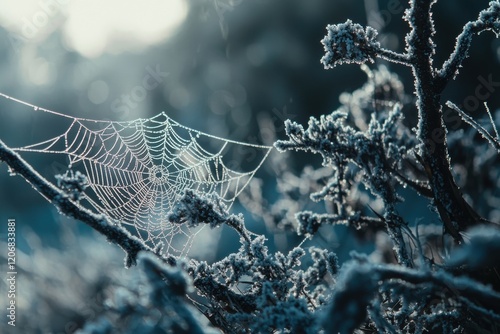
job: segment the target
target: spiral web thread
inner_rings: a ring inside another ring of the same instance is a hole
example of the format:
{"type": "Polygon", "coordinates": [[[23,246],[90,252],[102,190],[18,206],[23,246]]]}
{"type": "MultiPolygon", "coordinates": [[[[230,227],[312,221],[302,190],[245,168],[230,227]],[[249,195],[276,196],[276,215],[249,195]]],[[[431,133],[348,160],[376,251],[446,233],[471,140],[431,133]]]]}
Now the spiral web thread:
{"type": "Polygon", "coordinates": [[[189,189],[201,194],[215,193],[230,207],[249,182],[271,151],[272,147],[244,143],[223,139],[188,128],[171,119],[163,112],[153,118],[122,122],[93,120],[73,117],[37,107],[4,95],[5,97],[30,106],[38,110],[65,117],[71,120],[71,124],[65,132],[49,140],[15,149],[19,151],[66,154],[70,159],[70,167],[82,162],[92,194],[86,194],[85,199],[97,211],[105,214],[122,224],[136,230],[138,236],[153,247],[163,246],[163,252],[176,256],[185,256],[191,247],[193,239],[200,229],[190,229],[183,225],[171,224],[167,218],[183,191],[189,189]],[[242,146],[245,150],[253,149],[261,152],[261,159],[257,166],[250,171],[242,172],[229,168],[223,160],[225,151],[228,145],[242,146]],[[218,150],[206,149],[201,145],[208,141],[218,144],[218,150]]]}

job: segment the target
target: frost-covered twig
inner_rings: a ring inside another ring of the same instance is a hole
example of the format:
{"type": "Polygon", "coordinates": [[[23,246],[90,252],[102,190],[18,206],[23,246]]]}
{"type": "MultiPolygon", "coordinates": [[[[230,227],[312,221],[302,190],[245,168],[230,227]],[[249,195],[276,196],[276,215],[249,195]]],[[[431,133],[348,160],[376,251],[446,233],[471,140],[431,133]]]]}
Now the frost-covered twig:
{"type": "MultiPolygon", "coordinates": [[[[353,175],[358,175],[365,187],[384,202],[385,210],[382,218],[395,245],[395,250],[401,264],[412,267],[412,261],[407,252],[402,238],[401,227],[406,223],[398,215],[395,206],[400,200],[394,186],[392,172],[399,161],[403,160],[408,149],[403,141],[399,142],[400,135],[396,129],[402,118],[400,106],[395,105],[383,122],[372,118],[367,131],[360,131],[346,123],[347,116],[344,112],[336,111],[319,119],[311,117],[307,129],[299,124],[289,121],[285,122],[286,130],[289,140],[277,141],[275,145],[279,151],[290,150],[300,150],[309,151],[322,155],[324,166],[331,166],[337,173],[339,185],[346,183],[345,177],[349,164],[355,164],[359,169],[353,175]]],[[[298,215],[301,223],[302,233],[311,234],[317,230],[320,223],[326,220],[306,212],[298,215]]],[[[346,214],[340,207],[338,215],[329,216],[329,221],[359,222],[361,217],[359,213],[346,214]]],[[[329,197],[334,197],[335,193],[346,191],[340,187],[336,189],[329,187],[329,197]]],[[[335,203],[342,208],[345,203],[335,203]]]]}
{"type": "Polygon", "coordinates": [[[491,135],[488,131],[471,117],[462,110],[456,105],[449,101],[446,104],[448,107],[456,111],[461,117],[461,118],[475,129],[500,153],[500,138],[497,131],[496,126],[494,122],[486,104],[485,105],[486,108],[495,133],[496,134],[496,138],[491,135]]]}
{"type": "Polygon", "coordinates": [[[229,226],[236,230],[247,243],[250,243],[250,236],[248,232],[244,227],[243,221],[243,217],[240,215],[229,214],[225,205],[221,202],[220,198],[213,194],[207,197],[195,193],[193,190],[187,189],[177,203],[174,208],[173,212],[169,214],[168,218],[171,223],[178,224],[186,224],[190,227],[196,227],[203,224],[207,224],[212,228],[218,227],[224,224],[229,226]]]}
{"type": "Polygon", "coordinates": [[[98,333],[121,334],[150,333],[179,333],[214,334],[220,332],[209,325],[208,319],[192,305],[186,294],[193,291],[192,281],[183,268],[183,264],[175,266],[167,265],[154,254],[147,252],[140,252],[138,259],[138,270],[132,271],[129,279],[121,284],[114,282],[107,290],[104,306],[94,319],[87,319],[82,329],[77,333],[84,334],[98,333]]]}
{"type": "MultiPolygon", "coordinates": [[[[182,268],[178,267],[168,266],[154,255],[150,253],[143,252],[139,256],[139,260],[148,279],[150,288],[149,297],[153,301],[153,305],[162,309],[160,310],[175,307],[175,312],[178,317],[185,321],[172,328],[175,332],[184,333],[194,333],[198,334],[209,333],[216,333],[216,331],[208,328],[206,323],[208,319],[203,319],[186,298],[186,294],[193,289],[191,279],[182,268]]],[[[168,319],[171,315],[163,317],[168,319]]],[[[145,312],[149,313],[150,309],[145,312]]]]}
{"type": "Polygon", "coordinates": [[[408,54],[404,54],[398,53],[388,49],[380,48],[377,55],[382,59],[392,62],[401,64],[407,66],[411,66],[411,60],[408,54]]]}
{"type": "Polygon", "coordinates": [[[326,224],[333,225],[345,224],[349,226],[353,226],[357,228],[363,228],[374,227],[380,229],[385,229],[386,225],[382,219],[354,214],[344,217],[340,215],[324,214],[317,214],[310,211],[302,211],[296,214],[296,219],[299,223],[298,234],[308,237],[312,237],[320,227],[326,225],[326,224]]]}
{"type": "Polygon", "coordinates": [[[413,284],[434,284],[438,286],[442,289],[446,289],[453,294],[468,299],[474,304],[482,306],[495,311],[500,303],[500,294],[489,287],[469,278],[465,276],[457,277],[450,274],[442,270],[435,272],[419,270],[414,270],[391,265],[376,266],[373,270],[380,275],[379,279],[383,281],[387,280],[396,279],[404,281],[413,284]]]}
{"type": "Polygon", "coordinates": [[[378,32],[371,27],[364,28],[360,25],[349,20],[344,23],[326,26],[328,33],[321,42],[324,46],[325,54],[321,59],[321,63],[324,65],[325,69],[332,68],[338,65],[349,63],[363,64],[366,62],[374,62],[375,57],[380,57],[387,60],[407,65],[410,65],[408,56],[404,54],[400,54],[396,52],[382,48],[376,39],[378,32]]]}
{"type": "Polygon", "coordinates": [[[240,237],[241,246],[238,252],[232,254],[213,264],[202,261],[191,260],[188,269],[198,294],[207,302],[199,306],[214,325],[228,332],[244,333],[249,330],[253,332],[269,332],[286,329],[292,332],[316,333],[318,324],[314,316],[314,311],[327,301],[324,295],[326,288],[324,276],[334,277],[338,269],[338,260],[334,254],[317,248],[309,248],[309,254],[313,263],[305,270],[300,268],[302,257],[306,256],[306,252],[300,247],[295,248],[286,255],[279,252],[271,253],[265,245],[266,239],[262,236],[256,236],[247,231],[244,225],[242,216],[229,214],[220,203],[216,196],[204,196],[192,191],[185,191],[169,218],[172,223],[194,226],[205,224],[215,227],[228,224],[240,237]]]}
{"type": "Polygon", "coordinates": [[[468,57],[469,51],[474,35],[479,34],[484,31],[488,30],[492,30],[498,38],[500,31],[500,2],[496,1],[491,1],[489,4],[489,8],[481,11],[477,20],[469,22],[465,25],[461,34],[457,37],[454,51],[444,63],[442,67],[438,72],[438,89],[442,89],[447,82],[456,76],[464,60],[468,57]]]}
{"type": "MultiPolygon", "coordinates": [[[[451,298],[462,304],[455,304],[454,307],[472,307],[492,319],[499,319],[498,306],[500,302],[500,294],[491,288],[465,276],[457,277],[443,270],[432,271],[421,268],[413,269],[392,265],[382,265],[370,263],[367,258],[361,256],[354,261],[345,264],[342,269],[332,299],[330,308],[323,321],[323,325],[329,332],[351,333],[365,321],[370,303],[384,303],[383,307],[371,309],[371,312],[384,312],[380,314],[370,315],[383,319],[391,315],[395,317],[402,316],[406,323],[411,319],[416,322],[424,323],[428,320],[432,325],[440,324],[440,320],[433,318],[439,314],[443,314],[448,311],[432,312],[428,314],[419,314],[416,307],[426,307],[426,300],[438,296],[444,300],[451,298]],[[392,304],[387,291],[395,293],[396,304],[392,304]],[[414,289],[425,289],[425,294],[415,294],[414,289]],[[410,302],[416,303],[414,310],[407,308],[410,302]],[[378,300],[382,294],[383,301],[378,300]],[[447,297],[443,298],[444,293],[447,297]]],[[[385,327],[391,328],[390,323],[385,323],[385,327]]]]}

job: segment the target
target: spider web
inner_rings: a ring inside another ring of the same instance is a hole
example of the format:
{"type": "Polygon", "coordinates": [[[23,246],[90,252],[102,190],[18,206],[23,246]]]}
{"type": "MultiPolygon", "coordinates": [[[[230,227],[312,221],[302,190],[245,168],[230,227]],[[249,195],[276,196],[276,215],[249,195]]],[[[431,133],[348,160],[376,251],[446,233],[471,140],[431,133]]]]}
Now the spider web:
{"type": "Polygon", "coordinates": [[[190,189],[200,194],[216,193],[229,208],[248,183],[269,154],[273,147],[237,142],[217,137],[183,126],[169,117],[163,112],[153,118],[130,121],[100,121],[73,117],[37,107],[9,97],[11,99],[31,106],[36,109],[70,119],[71,124],[62,134],[41,142],[14,149],[19,151],[64,154],[69,157],[70,168],[76,165],[83,165],[90,189],[85,191],[84,201],[90,204],[97,212],[105,214],[131,230],[135,230],[137,236],[153,247],[163,246],[163,252],[176,256],[184,256],[189,252],[194,238],[201,228],[189,228],[183,224],[172,224],[166,219],[185,189],[190,189]],[[234,159],[227,162],[226,156],[230,146],[242,149],[260,151],[260,155],[253,153],[253,157],[259,156],[256,166],[246,171],[241,171],[243,164],[234,159]]]}

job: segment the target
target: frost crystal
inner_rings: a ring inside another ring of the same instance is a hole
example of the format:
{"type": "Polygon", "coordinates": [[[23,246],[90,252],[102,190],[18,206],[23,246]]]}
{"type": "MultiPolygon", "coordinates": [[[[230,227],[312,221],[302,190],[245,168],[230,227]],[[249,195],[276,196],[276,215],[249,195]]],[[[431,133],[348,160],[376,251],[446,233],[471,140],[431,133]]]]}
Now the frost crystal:
{"type": "Polygon", "coordinates": [[[58,187],[62,189],[72,200],[78,201],[85,189],[89,186],[87,177],[78,171],[74,172],[71,169],[64,174],[55,176],[56,178],[58,187]]]}

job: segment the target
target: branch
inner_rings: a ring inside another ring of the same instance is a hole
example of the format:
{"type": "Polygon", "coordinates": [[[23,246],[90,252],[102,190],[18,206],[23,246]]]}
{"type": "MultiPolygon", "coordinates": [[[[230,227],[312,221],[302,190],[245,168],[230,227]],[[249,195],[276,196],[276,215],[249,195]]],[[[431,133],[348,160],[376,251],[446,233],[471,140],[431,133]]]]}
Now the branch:
{"type": "Polygon", "coordinates": [[[345,23],[327,26],[328,33],[321,41],[324,47],[325,55],[320,59],[326,69],[333,68],[338,65],[346,63],[352,63],[363,64],[366,62],[374,62],[375,57],[379,57],[386,60],[404,65],[411,66],[410,59],[407,54],[402,54],[382,48],[376,39],[378,32],[373,28],[368,26],[364,28],[360,25],[348,19],[345,23]]]}
{"type": "Polygon", "coordinates": [[[432,58],[435,52],[435,46],[431,38],[435,34],[431,9],[436,0],[412,0],[410,9],[407,14],[406,18],[412,30],[406,39],[407,51],[412,61],[413,73],[415,80],[415,84],[419,117],[417,136],[422,145],[422,155],[421,162],[426,171],[433,194],[434,204],[437,208],[448,233],[452,235],[457,243],[461,243],[463,240],[459,232],[480,223],[481,217],[467,204],[454,180],[451,169],[446,138],[446,131],[440,99],[444,83],[435,71],[432,64],[432,58]]]}
{"type": "Polygon", "coordinates": [[[380,48],[377,53],[377,56],[382,59],[396,63],[397,63],[408,66],[412,66],[411,60],[408,54],[404,54],[398,53],[388,49],[380,48]]]}
{"type": "Polygon", "coordinates": [[[357,213],[341,215],[327,214],[316,214],[310,211],[300,211],[295,216],[299,224],[299,227],[297,233],[300,235],[304,235],[307,237],[312,237],[320,227],[327,224],[332,225],[343,225],[352,226],[359,230],[362,227],[366,228],[370,227],[376,229],[386,230],[387,227],[383,219],[366,216],[362,216],[361,214],[357,213]]]}
{"type": "Polygon", "coordinates": [[[414,270],[414,269],[403,268],[392,265],[386,265],[382,266],[376,266],[375,270],[379,275],[380,280],[398,279],[415,285],[420,284],[426,285],[432,283],[440,287],[448,290],[460,297],[466,298],[473,304],[480,305],[491,310],[498,310],[498,305],[500,305],[500,294],[489,287],[467,277],[456,277],[444,271],[435,272],[414,270]]]}
{"type": "Polygon", "coordinates": [[[403,175],[397,171],[393,170],[394,175],[400,180],[407,185],[408,185],[418,192],[418,194],[432,199],[433,195],[432,190],[428,187],[428,183],[420,181],[415,181],[408,178],[403,175]]]}
{"type": "Polygon", "coordinates": [[[75,202],[66,194],[43,177],[15,152],[7,146],[0,139],[0,160],[4,162],[9,166],[11,170],[20,175],[29,183],[44,197],[50,202],[63,214],[83,222],[106,237],[109,242],[117,244],[125,251],[127,255],[125,263],[127,267],[137,264],[137,256],[140,251],[149,251],[153,252],[153,249],[144,244],[141,240],[133,236],[124,228],[112,222],[106,216],[102,215],[96,214],[89,210],[84,208],[75,202]]]}
{"type": "Polygon", "coordinates": [[[476,21],[468,22],[464,27],[462,32],[456,39],[455,48],[449,59],[445,61],[442,67],[438,72],[438,79],[437,86],[442,90],[448,81],[455,78],[463,62],[468,56],[468,52],[470,48],[473,36],[487,30],[491,30],[498,36],[500,33],[500,3],[497,1],[492,1],[489,8],[480,12],[478,19],[476,21]]]}
{"type": "Polygon", "coordinates": [[[461,117],[464,121],[470,125],[477,131],[500,153],[500,138],[497,131],[496,126],[492,118],[491,114],[487,108],[488,113],[493,126],[494,131],[498,138],[493,137],[485,128],[475,121],[472,117],[467,114],[452,102],[448,101],[446,104],[448,107],[456,111],[461,117]]]}

